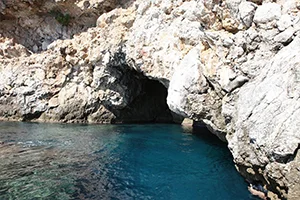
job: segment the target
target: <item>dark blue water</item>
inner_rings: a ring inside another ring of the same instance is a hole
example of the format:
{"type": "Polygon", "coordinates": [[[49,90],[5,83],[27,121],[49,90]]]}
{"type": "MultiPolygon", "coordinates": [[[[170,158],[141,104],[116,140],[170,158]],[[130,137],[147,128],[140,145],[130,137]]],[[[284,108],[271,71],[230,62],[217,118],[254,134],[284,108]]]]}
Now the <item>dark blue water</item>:
{"type": "Polygon", "coordinates": [[[60,199],[64,200],[71,199],[118,199],[122,200],[137,199],[192,200],[196,199],[205,200],[245,200],[252,199],[247,190],[247,185],[236,171],[232,162],[232,157],[224,144],[203,130],[195,135],[178,125],[74,125],[0,122],[0,129],[0,174],[0,199],[60,199]]]}

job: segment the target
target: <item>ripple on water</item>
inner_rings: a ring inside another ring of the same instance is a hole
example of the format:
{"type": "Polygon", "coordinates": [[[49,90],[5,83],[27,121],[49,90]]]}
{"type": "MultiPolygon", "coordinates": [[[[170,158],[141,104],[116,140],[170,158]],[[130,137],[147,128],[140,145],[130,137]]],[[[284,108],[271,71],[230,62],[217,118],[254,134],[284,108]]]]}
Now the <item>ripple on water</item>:
{"type": "Polygon", "coordinates": [[[110,125],[100,126],[23,123],[2,123],[0,125],[0,141],[4,142],[0,146],[0,199],[126,199],[214,199],[236,199],[241,200],[252,199],[247,191],[246,184],[234,169],[231,156],[225,145],[211,137],[207,138],[205,131],[196,134],[186,133],[180,126],[174,125],[110,125]]]}

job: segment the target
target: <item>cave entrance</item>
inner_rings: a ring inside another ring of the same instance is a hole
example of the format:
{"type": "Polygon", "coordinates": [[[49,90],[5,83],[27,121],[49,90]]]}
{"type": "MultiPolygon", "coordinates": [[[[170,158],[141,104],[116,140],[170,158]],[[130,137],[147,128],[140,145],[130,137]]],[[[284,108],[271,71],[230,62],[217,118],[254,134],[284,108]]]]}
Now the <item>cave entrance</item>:
{"type": "Polygon", "coordinates": [[[112,84],[106,83],[105,87],[116,92],[121,95],[123,99],[127,102],[125,107],[119,108],[115,106],[110,102],[104,103],[105,107],[114,114],[114,118],[111,123],[182,123],[183,118],[172,112],[167,105],[167,98],[168,92],[166,87],[160,81],[150,79],[141,72],[136,71],[134,67],[127,63],[126,55],[121,48],[112,55],[106,68],[106,72],[109,76],[114,77],[116,81],[112,84]]]}
{"type": "Polygon", "coordinates": [[[117,117],[114,121],[116,123],[181,123],[182,117],[179,116],[171,111],[168,106],[166,101],[167,95],[167,90],[164,85],[159,82],[159,81],[147,79],[148,78],[138,79],[141,87],[141,91],[133,101],[127,106],[124,109],[118,110],[115,113],[117,117]]]}

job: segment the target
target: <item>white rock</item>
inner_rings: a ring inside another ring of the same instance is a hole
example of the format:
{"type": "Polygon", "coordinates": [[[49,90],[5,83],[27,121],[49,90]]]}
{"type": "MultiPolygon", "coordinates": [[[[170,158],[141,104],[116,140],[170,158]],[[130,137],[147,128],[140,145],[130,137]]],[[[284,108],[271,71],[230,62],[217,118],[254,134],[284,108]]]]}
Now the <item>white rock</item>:
{"type": "Polygon", "coordinates": [[[193,86],[197,85],[197,81],[199,80],[199,68],[200,64],[199,59],[199,50],[195,48],[189,52],[184,58],[179,66],[176,68],[174,73],[171,79],[170,84],[168,90],[167,103],[170,109],[174,112],[183,116],[188,117],[188,110],[186,110],[186,107],[188,103],[187,100],[187,96],[189,93],[189,88],[190,90],[193,86]]]}
{"type": "Polygon", "coordinates": [[[245,1],[246,2],[242,2],[239,6],[239,15],[244,24],[248,27],[250,27],[252,23],[256,8],[257,8],[257,5],[251,2],[245,1]]]}
{"type": "Polygon", "coordinates": [[[254,19],[253,19],[255,23],[260,24],[262,23],[263,24],[280,18],[281,14],[281,7],[279,4],[273,3],[266,3],[257,7],[256,13],[255,11],[254,19]]]}
{"type": "MultiPolygon", "coordinates": [[[[272,161],[277,166],[281,165],[288,166],[290,162],[294,162],[295,166],[299,166],[299,161],[293,159],[292,157],[300,142],[299,134],[300,124],[300,106],[299,95],[295,96],[289,96],[289,92],[295,90],[299,93],[300,86],[298,65],[299,67],[300,42],[300,38],[296,37],[293,42],[283,49],[264,65],[260,74],[253,80],[243,86],[240,91],[237,103],[236,130],[234,136],[229,139],[229,146],[236,161],[241,162],[245,165],[265,165],[272,161]],[[287,161],[288,158],[292,158],[288,163],[287,161]]],[[[293,172],[285,171],[296,178],[289,179],[289,184],[295,184],[298,189],[300,187],[296,184],[297,178],[293,172]]],[[[265,176],[273,176],[272,172],[264,171],[265,176]]]]}
{"type": "Polygon", "coordinates": [[[220,75],[219,75],[221,87],[223,88],[227,85],[228,85],[231,80],[235,79],[237,75],[232,69],[232,67],[228,66],[225,65],[225,66],[220,69],[220,75]]]}
{"type": "Polygon", "coordinates": [[[200,19],[205,15],[207,14],[204,5],[200,2],[198,2],[193,1],[187,2],[187,1],[183,3],[183,4],[180,8],[184,10],[184,12],[183,17],[190,20],[191,21],[195,21],[200,19]]]}
{"type": "Polygon", "coordinates": [[[228,58],[234,59],[232,60],[239,58],[244,53],[244,49],[242,47],[234,46],[231,48],[229,55],[228,54],[228,58]]]}
{"type": "Polygon", "coordinates": [[[226,47],[228,47],[232,46],[232,45],[234,42],[231,38],[227,37],[229,38],[225,38],[223,41],[223,45],[226,47]]]}
{"type": "Polygon", "coordinates": [[[249,78],[242,75],[237,76],[234,80],[233,80],[228,83],[224,88],[226,91],[231,92],[235,89],[242,86],[245,83],[249,80],[249,78]]]}
{"type": "Polygon", "coordinates": [[[279,2],[282,4],[282,11],[283,13],[287,13],[292,10],[295,9],[296,9],[297,1],[293,0],[281,0],[282,2],[283,3],[279,2]]]}
{"type": "Polygon", "coordinates": [[[239,5],[242,1],[243,0],[229,0],[231,1],[226,1],[226,3],[229,9],[234,13],[238,13],[239,5]]]}
{"type": "Polygon", "coordinates": [[[151,1],[144,1],[140,3],[138,8],[137,11],[138,14],[141,15],[145,13],[147,9],[149,9],[151,5],[151,1]]]}
{"type": "Polygon", "coordinates": [[[292,27],[289,28],[275,36],[274,39],[274,41],[282,43],[285,43],[289,41],[292,37],[295,32],[295,29],[292,27]]]}
{"type": "Polygon", "coordinates": [[[292,17],[288,14],[284,14],[284,16],[283,14],[277,22],[277,27],[280,31],[284,31],[284,30],[292,25],[292,17]]]}
{"type": "MultiPolygon", "coordinates": [[[[53,121],[78,122],[88,119],[102,121],[101,115],[109,115],[107,119],[117,116],[111,113],[109,109],[125,109],[142,91],[141,81],[146,79],[157,80],[168,89],[167,103],[174,112],[205,123],[215,133],[222,139],[225,133],[236,164],[245,167],[253,166],[258,178],[265,176],[262,182],[271,182],[268,187],[278,194],[284,193],[282,188],[288,189],[289,195],[300,190],[300,186],[296,176],[299,172],[291,171],[300,168],[299,155],[293,160],[299,144],[300,88],[299,52],[300,40],[291,29],[300,30],[298,12],[289,11],[293,19],[291,26],[285,16],[281,18],[281,5],[286,5],[284,0],[279,0],[274,3],[265,3],[256,10],[254,20],[257,26],[251,23],[255,5],[245,0],[222,1],[216,0],[148,0],[135,0],[132,6],[119,7],[101,15],[97,22],[98,26],[85,31],[76,25],[77,21],[89,23],[91,19],[95,25],[96,16],[89,12],[69,24],[77,28],[63,27],[52,17],[48,16],[41,26],[31,20],[30,26],[36,27],[23,36],[21,28],[15,31],[27,41],[35,40],[30,43],[30,48],[42,42],[41,37],[50,41],[63,37],[72,36],[74,29],[78,33],[70,40],[58,40],[48,46],[49,51],[18,58],[5,58],[0,60],[0,93],[5,95],[0,96],[0,117],[6,117],[5,112],[17,118],[23,113],[42,112],[46,109],[45,105],[52,108],[43,113],[45,120],[53,121]],[[216,16],[225,18],[234,23],[242,20],[249,28],[245,30],[241,28],[237,33],[230,33],[222,28],[216,16]],[[269,165],[277,167],[282,166],[288,170],[269,171],[269,165]],[[280,50],[271,47],[283,46],[280,42],[287,46],[280,50]],[[273,179],[277,174],[282,174],[283,179],[273,179]],[[297,38],[288,45],[287,41],[294,39],[294,34],[297,38]],[[277,23],[279,29],[275,28],[277,19],[283,20],[277,23]],[[204,32],[204,26],[213,29],[204,32]],[[288,163],[284,163],[286,158],[291,158],[288,163]],[[272,184],[277,181],[283,184],[272,184]],[[140,73],[132,73],[134,69],[140,73]]],[[[9,48],[14,48],[12,40],[0,44],[0,54],[11,54],[9,48]]],[[[75,12],[80,9],[70,1],[63,0],[58,5],[75,12]]],[[[79,6],[84,9],[87,7],[95,12],[99,9],[91,9],[98,0],[89,1],[79,0],[79,6]]],[[[143,102],[138,107],[149,108],[148,104],[143,102]]],[[[282,13],[286,14],[288,6],[284,6],[282,13]]],[[[34,48],[37,52],[42,49],[41,45],[34,48]]],[[[290,6],[296,1],[288,0],[290,6]]],[[[28,14],[24,8],[21,13],[28,14]]],[[[154,94],[159,93],[153,88],[154,94]]],[[[48,1],[53,7],[53,1],[48,1]]],[[[4,32],[6,27],[1,27],[4,32]]]]}

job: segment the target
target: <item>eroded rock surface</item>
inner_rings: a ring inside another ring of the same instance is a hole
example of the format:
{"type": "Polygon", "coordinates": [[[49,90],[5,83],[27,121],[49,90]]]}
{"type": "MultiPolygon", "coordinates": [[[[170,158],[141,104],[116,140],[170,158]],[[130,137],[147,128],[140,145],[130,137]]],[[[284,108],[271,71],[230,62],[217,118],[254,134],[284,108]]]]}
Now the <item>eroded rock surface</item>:
{"type": "MultiPolygon", "coordinates": [[[[101,28],[94,28],[75,37],[71,40],[59,40],[48,46],[48,50],[39,54],[26,55],[17,57],[1,59],[1,100],[1,118],[42,121],[65,122],[92,122],[100,123],[123,122],[171,122],[173,117],[165,101],[167,93],[166,89],[159,82],[150,80],[130,67],[130,62],[126,60],[126,55],[122,48],[123,37],[128,28],[120,22],[113,27],[109,25],[101,28]]],[[[120,7],[118,12],[123,11],[120,7]]]]}
{"type": "Polygon", "coordinates": [[[298,132],[300,126],[298,117],[300,113],[300,105],[299,96],[300,92],[299,75],[299,69],[300,38],[296,37],[292,43],[278,52],[270,61],[265,63],[259,75],[252,81],[241,88],[237,102],[236,129],[232,135],[228,135],[229,147],[234,155],[235,161],[241,169],[248,177],[253,176],[258,179],[262,179],[272,188],[280,188],[282,197],[289,199],[295,199],[299,198],[299,194],[300,178],[298,155],[299,143],[300,138],[298,132]],[[250,173],[250,168],[255,168],[254,172],[250,173]]]}
{"type": "Polygon", "coordinates": [[[1,19],[0,68],[0,114],[2,119],[75,122],[95,122],[172,121],[174,117],[169,109],[181,116],[205,123],[212,132],[228,143],[238,169],[244,177],[252,181],[261,181],[273,194],[272,199],[299,199],[300,164],[298,151],[300,142],[299,131],[300,64],[300,35],[300,3],[296,0],[281,1],[211,0],[200,1],[168,0],[140,1],[73,1],[51,1],[47,4],[43,1],[28,1],[32,8],[25,12],[18,8],[25,7],[24,1],[16,1],[0,4],[1,19]],[[58,11],[64,15],[60,18],[46,14],[52,10],[58,11]],[[51,31],[47,32],[44,23],[37,23],[34,19],[50,20],[47,25],[51,31]],[[71,13],[71,20],[65,23],[67,13],[71,13]],[[94,23],[96,27],[86,29],[94,23]],[[35,16],[28,21],[29,15],[35,16]]]}
{"type": "Polygon", "coordinates": [[[124,1],[110,0],[92,0],[88,1],[82,0],[21,0],[5,0],[0,2],[0,35],[14,39],[17,43],[21,44],[33,52],[39,52],[46,49],[49,44],[58,39],[70,39],[74,34],[86,31],[89,28],[95,26],[97,18],[102,14],[120,6],[125,6],[124,1]]]}

